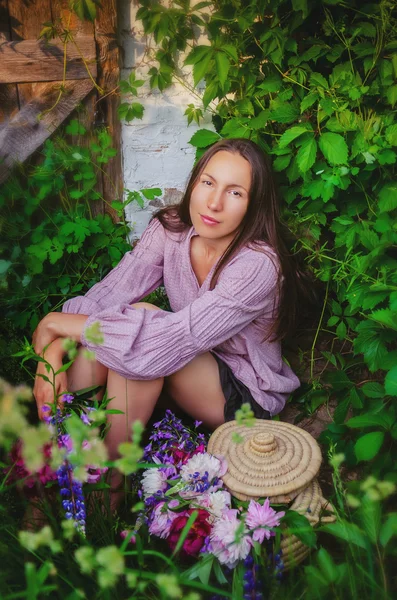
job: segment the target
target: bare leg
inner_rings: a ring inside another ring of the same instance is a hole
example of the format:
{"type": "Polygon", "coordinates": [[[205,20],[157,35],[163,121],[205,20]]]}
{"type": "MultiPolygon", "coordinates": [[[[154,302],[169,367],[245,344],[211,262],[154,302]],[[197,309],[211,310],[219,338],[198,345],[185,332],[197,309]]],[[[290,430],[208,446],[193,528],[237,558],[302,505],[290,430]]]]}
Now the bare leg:
{"type": "Polygon", "coordinates": [[[221,387],[218,364],[212,355],[208,352],[196,357],[183,368],[167,378],[165,384],[167,390],[180,407],[187,413],[194,418],[203,421],[204,424],[211,429],[215,429],[224,422],[224,412],[225,398],[221,387]]]}

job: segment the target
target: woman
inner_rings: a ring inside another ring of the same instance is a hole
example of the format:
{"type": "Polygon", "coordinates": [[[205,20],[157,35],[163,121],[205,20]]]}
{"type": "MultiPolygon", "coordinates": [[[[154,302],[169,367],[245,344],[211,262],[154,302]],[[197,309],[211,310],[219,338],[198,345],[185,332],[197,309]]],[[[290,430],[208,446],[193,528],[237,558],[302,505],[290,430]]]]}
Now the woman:
{"type": "MultiPolygon", "coordinates": [[[[111,427],[106,439],[111,459],[117,455],[117,447],[126,437],[134,420],[148,421],[164,385],[171,396],[186,412],[212,429],[231,418],[242,402],[249,401],[257,418],[270,418],[282,409],[289,393],[299,387],[299,381],[290,368],[282,361],[280,340],[294,329],[302,279],[282,239],[277,193],[268,160],[257,145],[246,139],[220,140],[204,154],[193,170],[185,195],[180,205],[162,209],[154,217],[133,251],[126,254],[118,266],[84,296],[67,301],[61,313],[50,313],[40,323],[34,335],[35,350],[40,354],[49,343],[44,357],[57,369],[62,365],[62,339],[67,337],[96,352],[96,362],[88,363],[81,352],[68,373],[57,376],[56,389],[58,394],[97,384],[106,385],[111,407],[122,410],[124,415],[111,415],[111,427]],[[165,287],[173,313],[139,301],[163,283],[165,287]],[[104,343],[97,346],[86,338],[87,327],[98,321],[104,336],[104,343]]],[[[40,413],[44,403],[52,403],[53,389],[40,377],[36,377],[34,392],[40,413]]],[[[38,373],[46,373],[39,362],[38,373]]]]}

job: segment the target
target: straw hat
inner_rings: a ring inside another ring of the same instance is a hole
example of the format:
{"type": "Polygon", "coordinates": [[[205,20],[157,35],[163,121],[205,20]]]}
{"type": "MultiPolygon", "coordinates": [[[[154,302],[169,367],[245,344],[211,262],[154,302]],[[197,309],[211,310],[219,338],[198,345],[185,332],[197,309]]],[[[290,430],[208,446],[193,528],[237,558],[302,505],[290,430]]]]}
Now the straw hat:
{"type": "Polygon", "coordinates": [[[221,455],[227,460],[228,469],[222,479],[232,495],[241,500],[257,499],[261,497],[269,497],[271,503],[290,503],[314,479],[319,470],[321,462],[321,453],[318,444],[309,433],[291,424],[278,421],[271,421],[255,419],[254,426],[238,425],[236,421],[230,421],[220,426],[212,435],[208,444],[208,452],[214,455],[221,455]],[[240,443],[233,441],[232,436],[235,432],[243,439],[240,443]]]}

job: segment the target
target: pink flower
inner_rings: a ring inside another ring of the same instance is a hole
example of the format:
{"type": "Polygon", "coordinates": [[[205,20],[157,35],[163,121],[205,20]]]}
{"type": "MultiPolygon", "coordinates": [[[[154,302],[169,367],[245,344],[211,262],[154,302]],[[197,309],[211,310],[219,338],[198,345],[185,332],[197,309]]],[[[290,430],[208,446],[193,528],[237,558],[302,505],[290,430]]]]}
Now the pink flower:
{"type": "Polygon", "coordinates": [[[267,498],[262,506],[261,504],[251,499],[248,509],[246,519],[246,525],[253,530],[253,540],[262,543],[264,538],[269,539],[276,534],[269,529],[279,526],[281,517],[282,518],[286,512],[277,512],[271,508],[269,499],[267,498]]]}
{"type": "Polygon", "coordinates": [[[49,443],[45,444],[42,449],[43,457],[43,465],[36,473],[32,473],[27,470],[22,455],[22,441],[18,440],[11,449],[10,456],[11,465],[3,471],[8,475],[7,480],[7,484],[11,484],[19,481],[23,479],[23,486],[33,491],[38,479],[42,485],[46,485],[48,482],[57,480],[57,475],[48,464],[51,457],[51,444],[49,443]]]}
{"type": "Polygon", "coordinates": [[[120,537],[124,540],[127,536],[129,539],[129,543],[135,544],[136,542],[136,536],[132,534],[132,532],[128,530],[124,530],[120,533],[120,537]]]}
{"type": "MultiPolygon", "coordinates": [[[[182,547],[182,554],[190,556],[197,557],[203,547],[208,536],[211,530],[211,526],[208,520],[209,514],[206,510],[198,509],[198,516],[190,529],[182,547]]],[[[190,509],[183,513],[179,513],[173,521],[170,530],[168,541],[170,547],[173,551],[177,544],[182,531],[194,509],[190,509]]]]}
{"type": "Polygon", "coordinates": [[[230,568],[234,568],[240,560],[244,560],[249,553],[252,545],[252,541],[243,522],[238,519],[238,511],[235,509],[224,510],[221,517],[215,521],[210,537],[211,547],[211,551],[218,559],[221,564],[225,564],[230,568]]]}
{"type": "Polygon", "coordinates": [[[157,504],[152,514],[152,521],[149,527],[150,534],[164,539],[168,537],[170,532],[171,527],[174,520],[178,517],[178,513],[168,510],[168,508],[164,508],[165,502],[161,502],[157,504]]]}

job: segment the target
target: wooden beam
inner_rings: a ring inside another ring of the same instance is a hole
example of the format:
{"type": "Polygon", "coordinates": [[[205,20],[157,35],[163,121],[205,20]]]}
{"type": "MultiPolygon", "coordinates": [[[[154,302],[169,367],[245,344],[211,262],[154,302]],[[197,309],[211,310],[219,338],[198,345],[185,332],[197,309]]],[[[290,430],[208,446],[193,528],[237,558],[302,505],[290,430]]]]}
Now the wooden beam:
{"type": "MultiPolygon", "coordinates": [[[[12,84],[7,85],[5,84],[0,84],[0,123],[10,116],[19,109],[18,99],[17,86],[12,84]]],[[[0,0],[0,43],[10,40],[11,35],[10,30],[8,6],[7,0],[0,0]]]]}
{"type": "MultiPolygon", "coordinates": [[[[25,40],[27,41],[6,42],[0,43],[0,83],[16,83],[33,82],[56,81],[63,81],[64,59],[64,45],[62,41],[53,41],[47,44],[42,40],[25,40]]],[[[96,51],[93,36],[76,37],[77,48],[73,42],[69,42],[66,47],[66,79],[84,79],[88,78],[87,68],[83,60],[83,56],[92,76],[96,78],[96,51]]]]}
{"type": "Polygon", "coordinates": [[[108,0],[103,2],[97,12],[97,17],[95,21],[95,37],[97,45],[98,74],[97,83],[104,91],[103,97],[99,97],[97,104],[97,110],[103,123],[107,127],[112,139],[112,145],[117,151],[117,155],[110,160],[103,168],[103,196],[108,203],[105,209],[111,216],[114,221],[118,220],[117,213],[108,205],[113,199],[123,200],[123,187],[121,141],[121,121],[117,114],[117,108],[120,102],[118,89],[120,74],[120,54],[117,39],[117,9],[115,0],[108,0]]]}
{"type": "MultiPolygon", "coordinates": [[[[43,27],[43,23],[51,20],[51,0],[29,0],[27,3],[26,0],[9,0],[8,6],[11,28],[11,41],[16,41],[34,39],[38,38],[43,27]]],[[[36,95],[40,95],[44,84],[38,83],[22,83],[17,85],[18,91],[19,105],[20,109],[36,95]]]]}
{"type": "Polygon", "coordinates": [[[66,92],[61,95],[58,103],[56,103],[59,93],[59,87],[52,84],[41,84],[41,93],[21,108],[17,115],[12,119],[0,126],[0,184],[6,179],[15,164],[24,162],[32,153],[40,147],[43,143],[85,97],[94,86],[90,79],[85,80],[69,81],[65,84],[66,92]],[[45,114],[46,109],[52,109],[45,114]]]}

